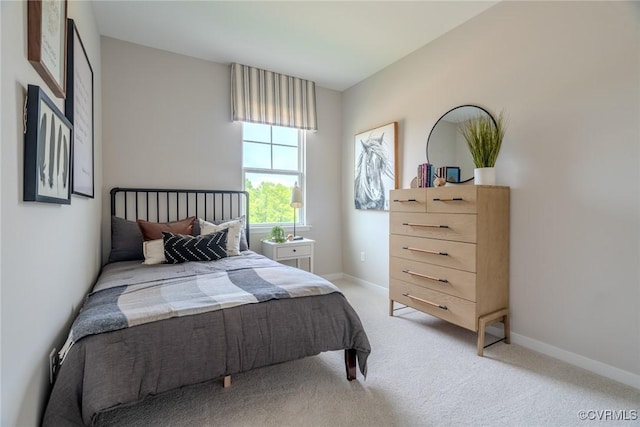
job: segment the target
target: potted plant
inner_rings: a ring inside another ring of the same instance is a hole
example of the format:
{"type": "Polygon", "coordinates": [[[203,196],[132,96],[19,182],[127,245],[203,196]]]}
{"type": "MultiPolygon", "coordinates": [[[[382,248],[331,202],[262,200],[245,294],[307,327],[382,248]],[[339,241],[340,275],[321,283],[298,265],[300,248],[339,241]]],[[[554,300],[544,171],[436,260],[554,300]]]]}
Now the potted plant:
{"type": "Polygon", "coordinates": [[[474,162],[476,168],[474,171],[474,183],[477,185],[495,185],[495,163],[497,159],[505,133],[505,126],[503,113],[501,112],[495,121],[488,115],[484,115],[466,121],[461,128],[462,134],[466,141],[474,162]]]}
{"type": "Polygon", "coordinates": [[[270,232],[270,236],[271,240],[276,242],[277,243],[284,243],[286,240],[285,233],[284,229],[280,226],[275,225],[277,226],[272,227],[271,231],[270,232]]]}

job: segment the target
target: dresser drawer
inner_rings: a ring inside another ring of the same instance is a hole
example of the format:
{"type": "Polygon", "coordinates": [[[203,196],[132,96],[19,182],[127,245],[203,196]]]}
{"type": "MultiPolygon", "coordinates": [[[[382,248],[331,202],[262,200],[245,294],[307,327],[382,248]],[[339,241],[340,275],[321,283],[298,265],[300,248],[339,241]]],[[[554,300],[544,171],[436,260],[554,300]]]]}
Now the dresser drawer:
{"type": "Polygon", "coordinates": [[[425,188],[415,189],[404,189],[392,190],[390,193],[390,211],[405,212],[427,212],[426,201],[427,194],[425,188]]]}
{"type": "Polygon", "coordinates": [[[475,185],[454,185],[454,186],[435,188],[428,188],[426,200],[427,212],[440,213],[477,213],[477,189],[475,185]]]}
{"type": "Polygon", "coordinates": [[[393,279],[390,279],[390,299],[414,308],[421,311],[435,316],[473,331],[477,331],[476,304],[466,300],[411,284],[393,279]]]}
{"type": "Polygon", "coordinates": [[[409,260],[395,257],[390,257],[390,277],[399,280],[437,291],[439,291],[471,301],[476,301],[476,274],[464,271],[409,260]]]}
{"type": "Polygon", "coordinates": [[[312,251],[311,245],[297,245],[292,247],[286,245],[275,247],[276,259],[297,258],[297,257],[310,256],[312,251]]]}
{"type": "Polygon", "coordinates": [[[471,272],[476,272],[476,245],[472,243],[455,242],[443,240],[397,235],[392,234],[390,237],[390,256],[394,256],[421,262],[424,262],[471,272]]]}
{"type": "Polygon", "coordinates": [[[450,214],[424,213],[390,212],[390,234],[396,234],[414,236],[473,243],[476,243],[476,228],[477,216],[473,214],[450,214]]]}

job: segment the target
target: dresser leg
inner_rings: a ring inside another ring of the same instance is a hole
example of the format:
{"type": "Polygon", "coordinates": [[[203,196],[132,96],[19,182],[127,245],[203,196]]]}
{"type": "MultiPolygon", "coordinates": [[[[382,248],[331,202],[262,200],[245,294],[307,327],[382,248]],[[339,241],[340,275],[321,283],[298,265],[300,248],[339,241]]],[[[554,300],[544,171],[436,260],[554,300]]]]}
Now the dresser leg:
{"type": "Polygon", "coordinates": [[[394,301],[390,299],[389,302],[389,316],[393,316],[394,306],[394,301]]]}
{"type": "Polygon", "coordinates": [[[505,343],[510,343],[510,327],[508,309],[503,309],[483,316],[478,319],[478,329],[477,352],[478,356],[483,356],[485,337],[485,331],[487,326],[498,321],[502,322],[504,326],[505,343]]]}
{"type": "Polygon", "coordinates": [[[480,322],[478,330],[477,345],[477,355],[481,357],[483,356],[483,351],[484,347],[485,337],[484,325],[480,322]]]}

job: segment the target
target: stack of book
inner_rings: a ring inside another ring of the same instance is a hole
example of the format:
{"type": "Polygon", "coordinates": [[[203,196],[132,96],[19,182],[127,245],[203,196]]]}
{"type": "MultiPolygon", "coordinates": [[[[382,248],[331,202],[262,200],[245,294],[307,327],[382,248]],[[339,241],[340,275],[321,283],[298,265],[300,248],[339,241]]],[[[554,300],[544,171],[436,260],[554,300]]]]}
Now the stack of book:
{"type": "Polygon", "coordinates": [[[431,187],[433,186],[433,178],[434,180],[433,174],[434,170],[432,165],[428,163],[418,164],[417,178],[417,182],[418,188],[431,187]]]}

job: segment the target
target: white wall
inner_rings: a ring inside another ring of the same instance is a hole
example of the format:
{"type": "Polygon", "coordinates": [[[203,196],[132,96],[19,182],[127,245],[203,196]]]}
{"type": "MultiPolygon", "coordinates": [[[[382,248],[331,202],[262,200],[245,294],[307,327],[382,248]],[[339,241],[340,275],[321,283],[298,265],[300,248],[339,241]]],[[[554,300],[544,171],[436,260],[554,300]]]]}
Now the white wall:
{"type": "MultiPolygon", "coordinates": [[[[180,188],[242,189],[242,162],[241,123],[231,121],[230,100],[230,73],[228,65],[219,64],[103,37],[102,41],[104,134],[104,184],[102,189],[105,199],[103,229],[105,257],[109,248],[109,220],[108,191],[115,186],[126,186],[180,188]]],[[[316,239],[316,272],[323,274],[342,272],[341,252],[339,246],[341,201],[340,197],[341,97],[339,92],[317,87],[318,120],[320,131],[307,133],[307,221],[313,226],[304,236],[316,239]]],[[[251,249],[259,251],[261,234],[252,233],[251,249]]]]}
{"type": "MultiPolygon", "coordinates": [[[[2,383],[2,340],[0,336],[0,421],[2,418],[2,383]]],[[[0,295],[2,295],[2,234],[0,231],[0,295]]],[[[4,6],[4,2],[0,2],[0,48],[2,45],[2,14],[4,6]]],[[[0,177],[2,177],[2,156],[3,136],[0,130],[0,177]]],[[[0,100],[2,100],[2,87],[4,86],[2,78],[2,56],[0,53],[0,100]]],[[[2,216],[2,186],[0,180],[0,230],[1,232],[2,216]]],[[[2,331],[2,305],[0,301],[0,331],[2,331]]],[[[0,122],[3,120],[2,109],[3,102],[0,102],[0,122]]]]}
{"type": "MultiPolygon", "coordinates": [[[[49,392],[48,355],[53,345],[59,349],[66,337],[74,312],[97,276],[101,264],[100,247],[100,230],[101,198],[91,199],[73,196],[71,206],[66,206],[22,201],[23,187],[23,139],[22,112],[28,83],[42,86],[53,100],[53,95],[27,59],[27,2],[2,2],[1,8],[1,91],[2,95],[0,164],[2,205],[0,210],[2,267],[1,274],[2,411],[0,424],[4,426],[38,426],[49,392]]],[[[95,111],[95,189],[101,189],[101,73],[100,43],[90,2],[68,2],[68,16],[75,19],[94,71],[95,111]]],[[[54,98],[58,107],[64,112],[63,99],[54,98]]]]}
{"type": "Polygon", "coordinates": [[[630,2],[503,2],[343,93],[343,160],[344,272],[357,278],[388,287],[388,213],[361,211],[353,209],[353,134],[396,119],[400,127],[402,187],[408,187],[418,163],[423,162],[426,138],[437,118],[456,105],[477,104],[496,113],[504,109],[508,117],[506,138],[496,165],[498,184],[511,186],[511,298],[512,329],[519,342],[562,357],[640,388],[640,173],[640,41],[638,4],[630,2]],[[359,251],[370,248],[365,262],[359,262],[359,251]]]}

